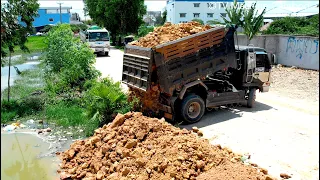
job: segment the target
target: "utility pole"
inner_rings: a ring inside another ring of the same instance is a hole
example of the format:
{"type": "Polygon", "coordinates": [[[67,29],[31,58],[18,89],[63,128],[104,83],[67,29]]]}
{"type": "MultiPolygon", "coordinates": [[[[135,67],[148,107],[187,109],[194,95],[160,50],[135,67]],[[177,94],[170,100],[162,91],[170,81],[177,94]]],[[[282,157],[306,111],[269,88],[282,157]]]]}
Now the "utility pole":
{"type": "Polygon", "coordinates": [[[60,2],[56,4],[59,4],[60,14],[60,22],[62,25],[62,19],[61,8],[61,4],[64,4],[60,2]]]}

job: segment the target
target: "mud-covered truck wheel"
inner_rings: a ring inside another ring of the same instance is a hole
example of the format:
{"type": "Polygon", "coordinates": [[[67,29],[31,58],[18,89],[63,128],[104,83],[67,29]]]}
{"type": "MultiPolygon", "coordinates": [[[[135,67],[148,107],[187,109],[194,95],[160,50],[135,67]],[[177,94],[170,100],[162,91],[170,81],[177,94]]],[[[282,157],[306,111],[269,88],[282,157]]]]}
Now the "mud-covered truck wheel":
{"type": "Polygon", "coordinates": [[[256,88],[253,88],[249,90],[248,98],[247,103],[247,107],[250,108],[254,107],[255,103],[256,95],[256,88]]]}
{"type": "Polygon", "coordinates": [[[200,121],[200,120],[204,114],[205,110],[205,105],[203,100],[200,96],[196,95],[189,95],[182,100],[181,107],[181,115],[184,121],[188,123],[194,123],[200,121]]]}

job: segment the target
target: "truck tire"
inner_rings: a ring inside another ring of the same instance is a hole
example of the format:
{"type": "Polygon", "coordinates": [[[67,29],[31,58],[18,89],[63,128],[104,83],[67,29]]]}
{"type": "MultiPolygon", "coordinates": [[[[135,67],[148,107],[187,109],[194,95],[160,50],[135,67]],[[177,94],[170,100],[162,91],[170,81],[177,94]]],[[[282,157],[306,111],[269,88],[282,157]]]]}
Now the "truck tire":
{"type": "Polygon", "coordinates": [[[205,105],[203,100],[200,96],[196,95],[190,95],[183,99],[183,100],[181,104],[181,115],[184,121],[189,124],[199,122],[203,115],[204,115],[205,109],[205,105]]]}
{"type": "Polygon", "coordinates": [[[105,52],[104,55],[107,56],[109,55],[109,52],[105,52]]]}
{"type": "Polygon", "coordinates": [[[256,95],[256,88],[253,88],[249,90],[248,98],[247,103],[247,107],[250,108],[254,107],[255,103],[256,95]]]}

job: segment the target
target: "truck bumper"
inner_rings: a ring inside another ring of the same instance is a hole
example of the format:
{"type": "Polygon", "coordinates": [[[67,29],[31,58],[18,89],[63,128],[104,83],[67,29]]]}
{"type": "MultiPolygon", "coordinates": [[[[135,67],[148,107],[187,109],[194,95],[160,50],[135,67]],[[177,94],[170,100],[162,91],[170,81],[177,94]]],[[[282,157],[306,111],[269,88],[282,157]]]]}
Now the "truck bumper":
{"type": "Polygon", "coordinates": [[[269,87],[271,86],[262,86],[262,92],[268,92],[269,91],[269,87]]]}
{"type": "Polygon", "coordinates": [[[100,52],[109,52],[110,50],[110,48],[91,48],[95,53],[100,52]]]}

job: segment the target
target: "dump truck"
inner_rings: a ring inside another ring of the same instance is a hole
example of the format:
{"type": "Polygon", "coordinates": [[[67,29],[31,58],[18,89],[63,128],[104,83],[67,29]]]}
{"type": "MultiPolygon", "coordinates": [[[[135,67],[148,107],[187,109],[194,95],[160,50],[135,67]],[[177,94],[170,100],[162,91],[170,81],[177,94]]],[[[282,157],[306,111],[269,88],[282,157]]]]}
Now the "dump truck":
{"type": "Polygon", "coordinates": [[[159,91],[158,96],[153,100],[157,105],[160,116],[173,120],[182,119],[188,123],[194,123],[199,121],[205,113],[206,109],[242,103],[251,108],[255,103],[256,91],[265,92],[269,92],[271,68],[271,61],[265,49],[252,46],[254,45],[242,46],[235,45],[235,37],[236,27],[222,27],[220,26],[179,39],[158,45],[152,48],[146,48],[127,44],[124,51],[123,62],[122,83],[126,84],[131,91],[139,91],[147,93],[150,91],[159,91]]]}

